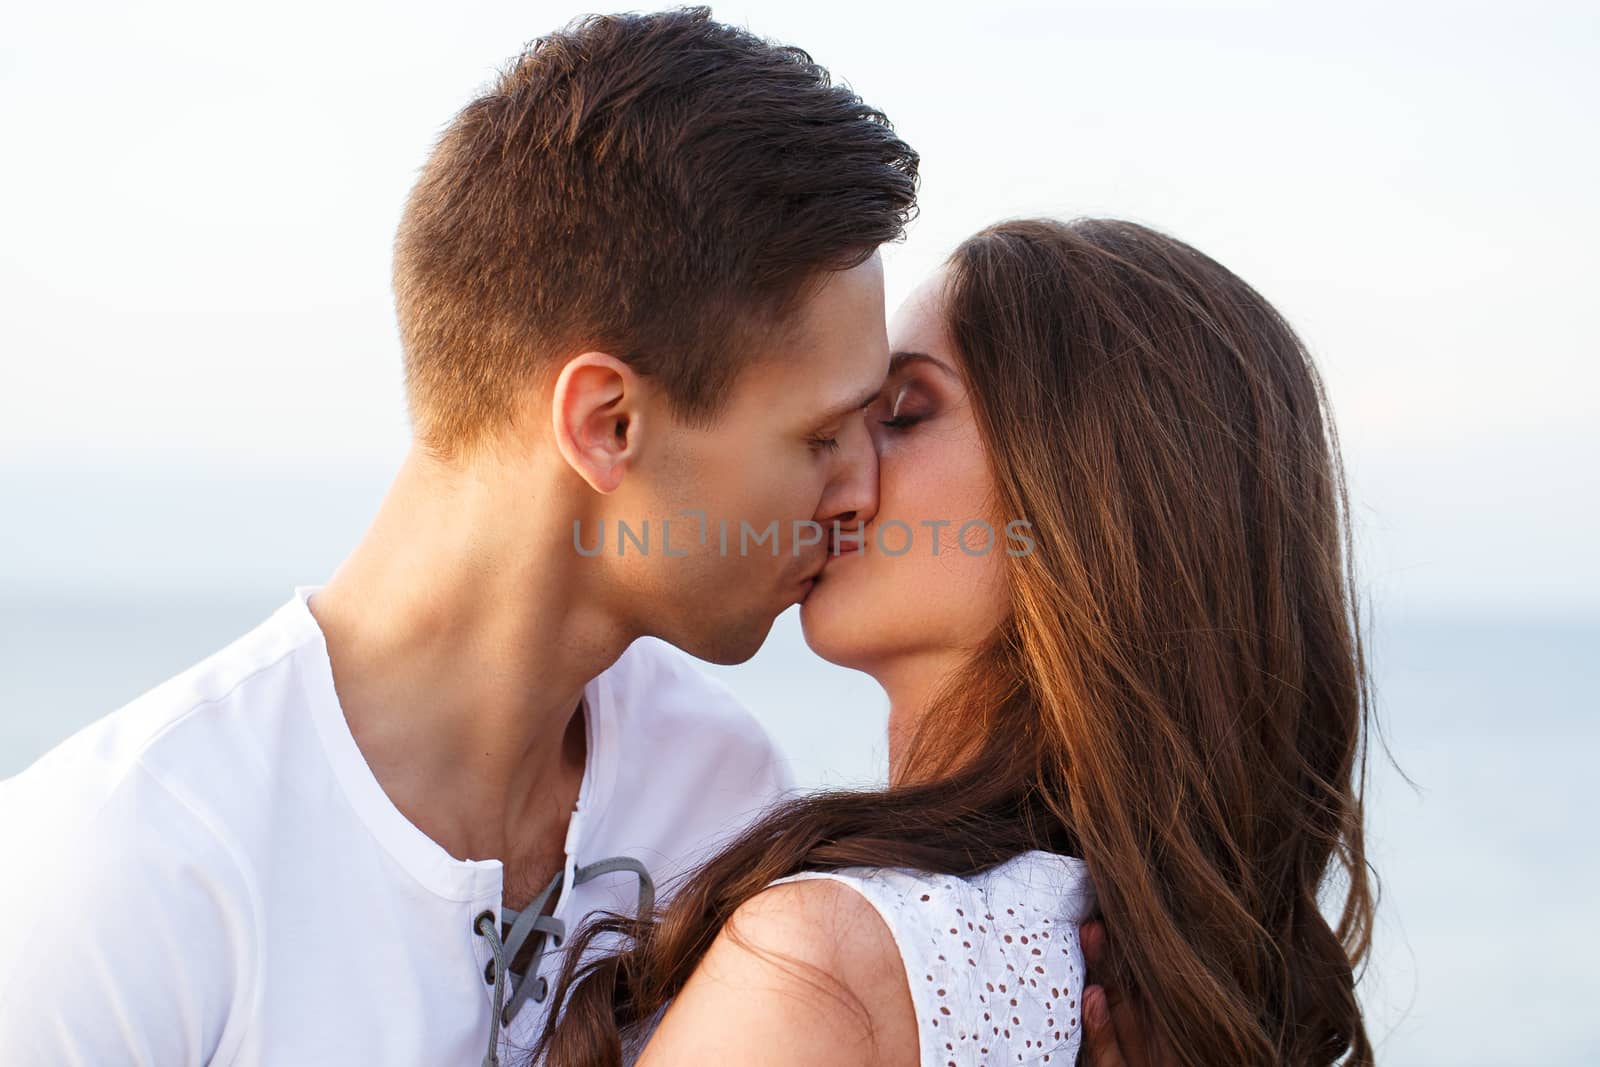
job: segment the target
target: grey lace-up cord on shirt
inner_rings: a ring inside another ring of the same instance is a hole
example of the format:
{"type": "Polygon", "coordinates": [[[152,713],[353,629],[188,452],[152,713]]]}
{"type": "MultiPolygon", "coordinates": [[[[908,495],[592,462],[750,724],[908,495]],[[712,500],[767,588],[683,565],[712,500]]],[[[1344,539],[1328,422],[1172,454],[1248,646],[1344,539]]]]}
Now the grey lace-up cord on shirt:
{"type": "MultiPolygon", "coordinates": [[[[559,948],[566,935],[566,925],[562,920],[543,913],[551,898],[561,887],[565,872],[558,872],[536,900],[520,912],[503,907],[502,914],[512,925],[504,941],[491,911],[481,912],[474,921],[474,933],[488,940],[493,959],[493,1008],[487,1048],[481,1067],[499,1067],[498,1047],[500,1028],[513,1020],[531,991],[536,1004],[543,1001],[547,988],[546,980],[540,975],[530,982],[527,977],[535,975],[549,938],[549,947],[559,948]],[[536,937],[525,977],[511,976],[513,988],[510,1003],[504,1001],[510,963],[515,960],[530,937],[536,937]]],[[[640,880],[636,915],[647,916],[654,909],[654,884],[642,862],[630,857],[613,857],[574,869],[573,888],[600,876],[619,871],[632,871],[640,880]]]]}

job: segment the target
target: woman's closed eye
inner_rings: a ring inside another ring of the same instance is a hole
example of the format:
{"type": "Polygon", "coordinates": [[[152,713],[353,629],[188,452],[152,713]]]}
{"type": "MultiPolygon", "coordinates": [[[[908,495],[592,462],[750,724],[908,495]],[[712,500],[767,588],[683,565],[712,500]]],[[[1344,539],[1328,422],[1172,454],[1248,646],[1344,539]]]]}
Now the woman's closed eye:
{"type": "Polygon", "coordinates": [[[903,430],[931,416],[934,412],[934,405],[924,389],[918,387],[915,382],[909,381],[897,386],[883,418],[878,419],[879,424],[890,429],[903,430]]]}

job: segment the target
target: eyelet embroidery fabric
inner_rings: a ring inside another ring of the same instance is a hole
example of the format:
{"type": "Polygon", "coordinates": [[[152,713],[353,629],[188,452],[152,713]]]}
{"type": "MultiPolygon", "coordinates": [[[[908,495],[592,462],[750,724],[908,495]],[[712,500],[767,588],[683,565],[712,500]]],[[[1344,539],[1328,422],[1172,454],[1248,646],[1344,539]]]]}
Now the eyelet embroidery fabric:
{"type": "Polygon", "coordinates": [[[1077,927],[1094,912],[1094,892],[1083,861],[1046,852],[1029,852],[970,878],[899,869],[853,868],[830,872],[804,872],[773,883],[829,878],[858,890],[880,913],[901,953],[917,1013],[921,1067],[1013,1067],[1018,1064],[1074,1064],[1080,1047],[1084,965],[1077,927]]]}

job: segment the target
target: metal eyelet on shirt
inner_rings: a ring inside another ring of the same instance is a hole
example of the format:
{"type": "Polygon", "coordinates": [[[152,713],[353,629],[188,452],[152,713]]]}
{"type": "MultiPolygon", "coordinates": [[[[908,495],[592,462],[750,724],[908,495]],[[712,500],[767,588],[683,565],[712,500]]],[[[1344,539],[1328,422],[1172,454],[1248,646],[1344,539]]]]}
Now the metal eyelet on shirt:
{"type": "MultiPolygon", "coordinates": [[[[475,916],[472,926],[474,933],[481,938],[486,936],[483,929],[485,919],[492,923],[494,918],[493,912],[486,910],[475,916]]],[[[494,986],[496,979],[495,962],[492,957],[486,964],[484,971],[484,979],[487,985],[494,986]]]]}

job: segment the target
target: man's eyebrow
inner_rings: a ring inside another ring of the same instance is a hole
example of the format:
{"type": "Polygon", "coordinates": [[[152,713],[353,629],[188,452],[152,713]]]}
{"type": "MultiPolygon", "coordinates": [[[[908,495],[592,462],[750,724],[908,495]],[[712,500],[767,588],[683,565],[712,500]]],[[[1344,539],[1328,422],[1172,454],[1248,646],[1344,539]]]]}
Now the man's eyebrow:
{"type": "Polygon", "coordinates": [[[865,410],[878,398],[882,386],[873,386],[861,399],[844,402],[831,409],[814,421],[816,426],[826,426],[856,412],[865,410]]]}
{"type": "Polygon", "coordinates": [[[955,371],[943,361],[927,353],[915,351],[898,351],[892,354],[889,369],[889,375],[893,374],[908,364],[922,362],[936,367],[950,377],[955,378],[959,377],[955,371]]]}

